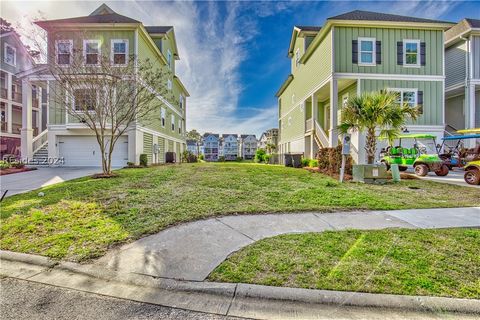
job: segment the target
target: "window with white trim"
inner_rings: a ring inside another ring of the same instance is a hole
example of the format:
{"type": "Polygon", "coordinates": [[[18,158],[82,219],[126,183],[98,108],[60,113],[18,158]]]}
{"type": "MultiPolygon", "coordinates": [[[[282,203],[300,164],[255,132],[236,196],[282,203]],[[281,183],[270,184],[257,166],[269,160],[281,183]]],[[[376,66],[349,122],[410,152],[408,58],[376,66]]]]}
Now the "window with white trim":
{"type": "Polygon", "coordinates": [[[181,134],[182,132],[182,126],[181,119],[178,119],[178,133],[181,134]]]}
{"type": "Polygon", "coordinates": [[[167,86],[168,90],[172,90],[172,82],[169,78],[167,81],[167,86]]]}
{"type": "Polygon", "coordinates": [[[171,130],[174,131],[175,131],[175,117],[172,113],[171,118],[171,130]]]}
{"type": "Polygon", "coordinates": [[[12,66],[16,66],[16,48],[12,46],[7,43],[5,43],[4,46],[4,62],[12,66]]]}
{"type": "Polygon", "coordinates": [[[73,47],[73,41],[71,40],[57,40],[56,43],[56,63],[59,65],[69,65],[71,62],[73,47]]]}
{"type": "Polygon", "coordinates": [[[84,40],[84,46],[83,50],[84,54],[84,61],[86,65],[98,65],[100,62],[100,41],[98,40],[84,40]]]}
{"type": "Polygon", "coordinates": [[[127,56],[128,54],[128,40],[117,39],[113,39],[112,41],[111,39],[111,60],[112,64],[117,65],[126,65],[128,60],[127,56]]]}
{"type": "Polygon", "coordinates": [[[417,106],[417,94],[418,90],[416,89],[405,89],[391,88],[393,89],[388,89],[388,91],[398,93],[396,102],[400,105],[402,105],[406,104],[411,107],[413,108],[417,106]]]}
{"type": "Polygon", "coordinates": [[[184,99],[185,99],[183,95],[184,94],[180,94],[179,99],[179,103],[180,109],[183,109],[184,107],[184,99]]]}
{"type": "Polygon", "coordinates": [[[161,123],[162,127],[165,127],[166,115],[166,109],[162,107],[161,110],[161,123]]]}
{"type": "Polygon", "coordinates": [[[408,40],[403,40],[403,51],[404,55],[403,59],[404,63],[404,66],[420,66],[420,40],[410,40],[406,39],[408,40]]]}
{"type": "Polygon", "coordinates": [[[376,39],[374,38],[358,38],[358,51],[359,55],[358,64],[361,65],[375,65],[376,63],[375,56],[376,58],[376,39]]]}
{"type": "Polygon", "coordinates": [[[167,51],[167,62],[170,69],[172,69],[172,54],[169,48],[167,51]]]}
{"type": "Polygon", "coordinates": [[[82,88],[80,89],[73,89],[73,108],[75,111],[82,112],[91,111],[95,110],[97,103],[98,96],[98,92],[87,89],[82,88]]]}

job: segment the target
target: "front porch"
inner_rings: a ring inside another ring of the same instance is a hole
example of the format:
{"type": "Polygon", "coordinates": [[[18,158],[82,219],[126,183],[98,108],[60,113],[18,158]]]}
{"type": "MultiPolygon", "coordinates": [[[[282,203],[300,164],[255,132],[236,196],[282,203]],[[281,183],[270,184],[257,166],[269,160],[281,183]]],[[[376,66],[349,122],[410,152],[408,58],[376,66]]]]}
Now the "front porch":
{"type": "MultiPolygon", "coordinates": [[[[331,79],[317,89],[305,100],[303,105],[305,118],[305,151],[304,153],[306,158],[314,158],[320,147],[336,147],[341,141],[337,128],[340,120],[341,106],[347,102],[350,97],[357,95],[360,89],[357,79],[331,79]]],[[[360,155],[358,150],[364,150],[358,146],[362,145],[362,134],[352,133],[352,156],[357,164],[365,161],[363,151],[360,155]]]]}
{"type": "Polygon", "coordinates": [[[463,84],[455,88],[448,90],[445,95],[446,100],[445,105],[445,121],[448,126],[449,131],[453,131],[468,128],[476,128],[480,127],[480,80],[476,81],[472,81],[466,88],[463,84]]]}

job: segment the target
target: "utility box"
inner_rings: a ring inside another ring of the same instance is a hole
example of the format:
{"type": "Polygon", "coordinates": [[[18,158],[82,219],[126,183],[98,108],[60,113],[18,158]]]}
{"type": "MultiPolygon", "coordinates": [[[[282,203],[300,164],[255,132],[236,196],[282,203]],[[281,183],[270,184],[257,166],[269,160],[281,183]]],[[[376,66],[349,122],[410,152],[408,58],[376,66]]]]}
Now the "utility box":
{"type": "Polygon", "coordinates": [[[293,162],[291,154],[287,153],[285,154],[284,155],[284,165],[287,167],[291,167],[293,166],[293,162]]]}
{"type": "Polygon", "coordinates": [[[370,184],[383,184],[387,182],[388,175],[387,174],[386,166],[382,164],[368,164],[364,165],[353,165],[353,173],[352,171],[353,178],[353,182],[360,182],[370,184]]]}
{"type": "Polygon", "coordinates": [[[301,168],[302,166],[302,158],[303,154],[301,153],[297,153],[299,154],[291,154],[293,167],[297,168],[301,168]]]}

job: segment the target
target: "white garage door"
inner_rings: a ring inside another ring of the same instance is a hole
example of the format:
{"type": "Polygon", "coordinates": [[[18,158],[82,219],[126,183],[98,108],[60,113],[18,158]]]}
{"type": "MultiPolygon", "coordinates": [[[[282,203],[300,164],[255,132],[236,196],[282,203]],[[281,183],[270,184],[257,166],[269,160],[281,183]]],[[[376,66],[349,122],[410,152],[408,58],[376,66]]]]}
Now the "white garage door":
{"type": "MultiPolygon", "coordinates": [[[[94,166],[101,167],[101,155],[99,146],[95,136],[59,136],[59,158],[64,157],[64,166],[94,166]]],[[[121,167],[125,166],[128,160],[128,141],[126,136],[118,139],[115,145],[114,151],[112,155],[112,167],[121,167]]]]}

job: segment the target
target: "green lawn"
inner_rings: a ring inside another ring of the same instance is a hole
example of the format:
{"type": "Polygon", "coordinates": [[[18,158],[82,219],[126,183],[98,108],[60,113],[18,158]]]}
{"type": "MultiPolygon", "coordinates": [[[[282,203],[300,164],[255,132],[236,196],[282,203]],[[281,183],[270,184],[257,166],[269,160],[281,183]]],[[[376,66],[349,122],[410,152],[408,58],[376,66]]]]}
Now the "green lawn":
{"type": "Polygon", "coordinates": [[[261,240],[235,253],[213,271],[208,280],[213,281],[250,283],[277,286],[296,287],[333,290],[416,295],[429,295],[480,299],[480,229],[407,230],[403,228],[377,231],[347,231],[285,235],[261,240]]]}
{"type": "Polygon", "coordinates": [[[110,246],[142,237],[178,223],[219,215],[266,212],[303,211],[311,210],[324,211],[363,209],[389,209],[466,206],[479,205],[478,190],[418,180],[411,180],[396,184],[377,186],[350,183],[340,184],[332,179],[317,173],[311,173],[306,170],[264,165],[235,163],[215,164],[199,163],[155,167],[143,169],[119,169],[117,178],[103,179],[82,178],[43,188],[44,197],[39,197],[37,191],[6,198],[1,204],[0,248],[8,250],[40,254],[55,258],[79,261],[103,255],[110,246]]]}

